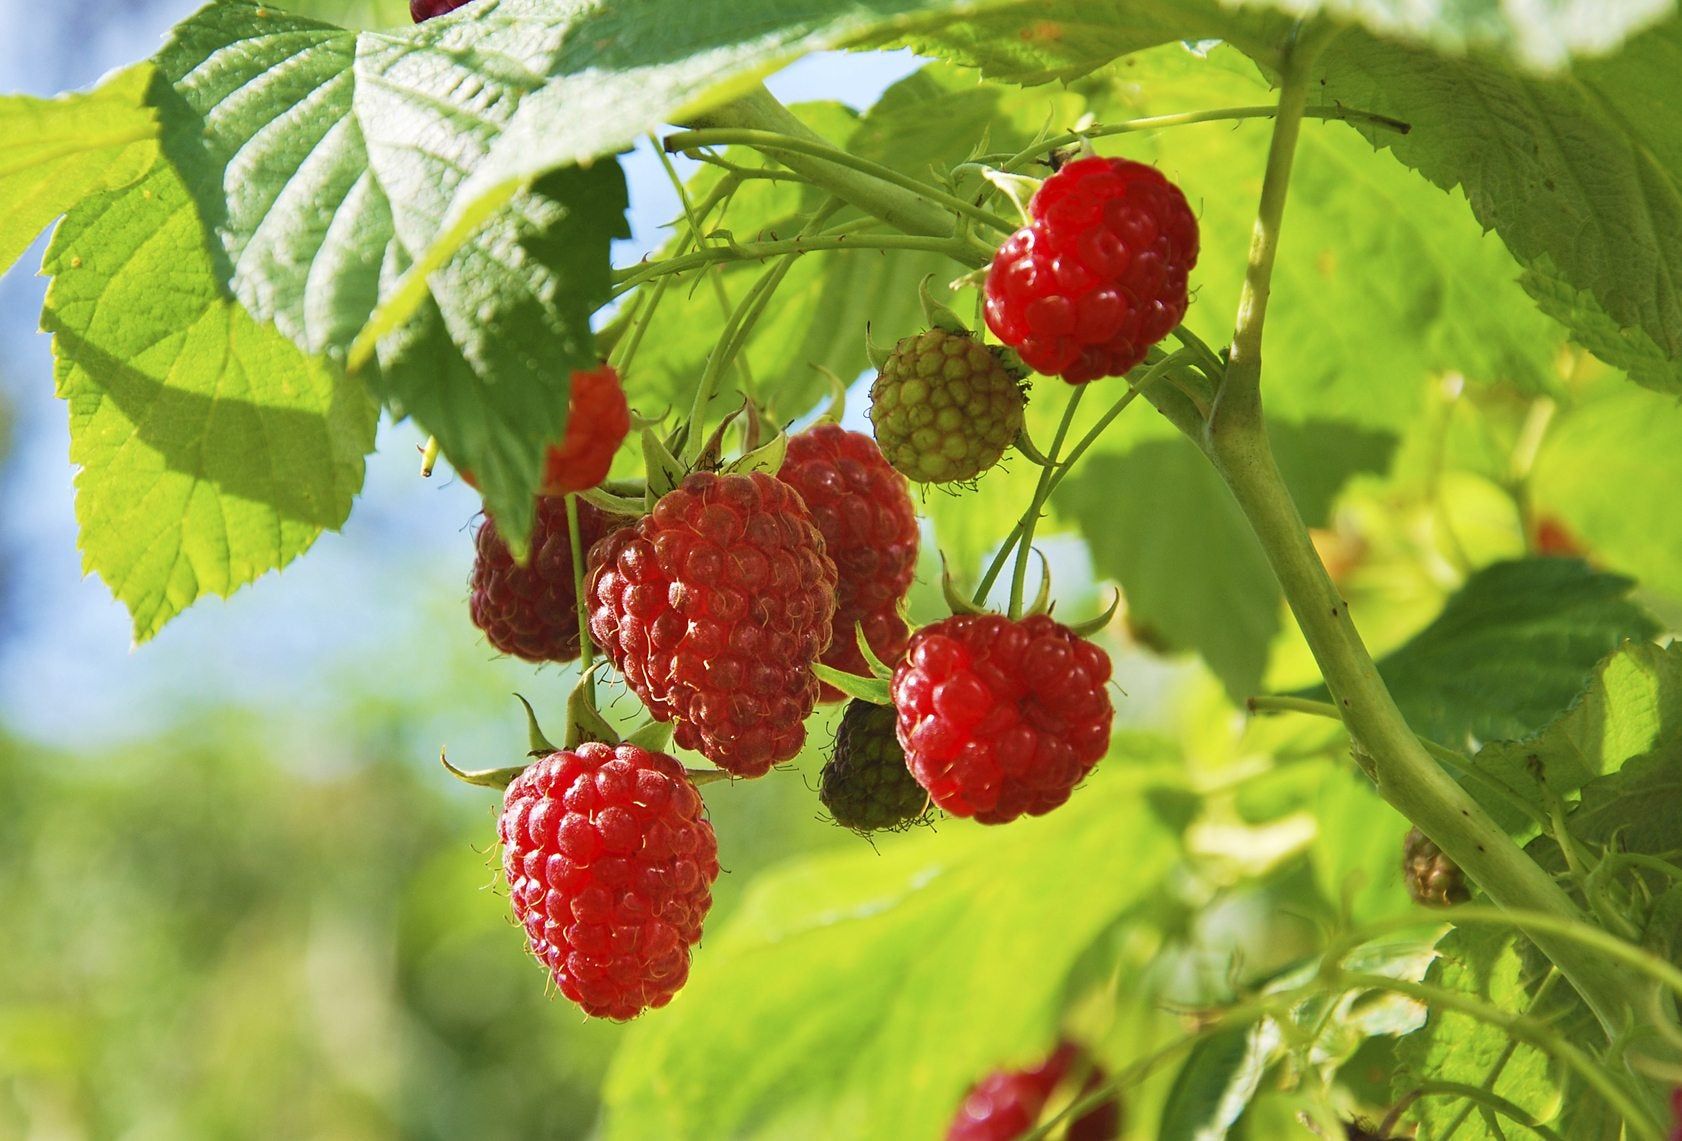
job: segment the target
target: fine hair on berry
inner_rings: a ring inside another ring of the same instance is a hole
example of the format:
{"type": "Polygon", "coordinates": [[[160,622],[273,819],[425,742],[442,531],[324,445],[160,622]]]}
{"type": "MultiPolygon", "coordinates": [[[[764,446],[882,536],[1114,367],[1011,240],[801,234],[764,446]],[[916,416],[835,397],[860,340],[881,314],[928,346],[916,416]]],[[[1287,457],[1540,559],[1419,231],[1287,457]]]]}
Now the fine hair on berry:
{"type": "Polygon", "coordinates": [[[1005,823],[1024,814],[1040,815],[1061,805],[1106,752],[1114,710],[1107,690],[1112,668],[1106,652],[1044,614],[1016,621],[997,615],[951,617],[916,631],[890,687],[897,714],[897,732],[911,771],[943,811],[990,824],[1005,823]]]}
{"type": "Polygon", "coordinates": [[[586,743],[574,749],[557,751],[532,763],[507,786],[498,830],[514,916],[525,931],[532,953],[546,966],[560,992],[591,1016],[622,1020],[665,1005],[687,980],[691,947],[699,940],[718,871],[716,840],[697,791],[674,758],[629,744],[586,743]]]}
{"type": "Polygon", "coordinates": [[[1066,164],[1044,182],[1029,204],[1034,220],[1007,239],[996,254],[986,277],[984,313],[989,329],[1036,371],[1077,383],[1126,374],[1181,321],[1188,305],[1188,278],[1200,250],[1197,222],[1183,193],[1154,167],[1129,160],[1088,157],[1066,164]]]}
{"type": "Polygon", "coordinates": [[[588,593],[592,634],[655,719],[674,722],[674,740],[737,776],[758,776],[799,753],[819,688],[811,667],[829,647],[836,602],[837,570],[802,498],[791,486],[761,472],[745,474],[692,473],[632,527],[615,532],[593,550],[588,593]]]}
{"type": "MultiPolygon", "coordinates": [[[[469,582],[470,618],[496,650],[533,662],[570,662],[579,658],[581,649],[573,558],[565,501],[559,498],[538,499],[527,564],[519,566],[488,512],[476,535],[476,556],[469,582]]],[[[605,535],[632,522],[629,518],[603,512],[581,499],[577,503],[581,548],[586,552],[605,535]]]]}

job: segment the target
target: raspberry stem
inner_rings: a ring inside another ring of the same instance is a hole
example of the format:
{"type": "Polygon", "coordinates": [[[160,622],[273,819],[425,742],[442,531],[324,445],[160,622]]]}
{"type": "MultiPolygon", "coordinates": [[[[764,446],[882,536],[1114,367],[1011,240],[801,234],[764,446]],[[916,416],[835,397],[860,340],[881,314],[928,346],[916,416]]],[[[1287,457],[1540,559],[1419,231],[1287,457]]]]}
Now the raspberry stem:
{"type": "MultiPolygon", "coordinates": [[[[1064,147],[1101,137],[1209,123],[1274,118],[1278,112],[1277,106],[1265,105],[1200,110],[1143,117],[1110,124],[1103,124],[1046,138],[1004,160],[1001,169],[1008,172],[1020,170],[1038,158],[1064,147]]],[[[1412,125],[1390,117],[1360,109],[1329,106],[1304,109],[1302,117],[1365,124],[1400,134],[1408,134],[1412,125]]]]}
{"type": "MultiPolygon", "coordinates": [[[[584,586],[586,552],[582,547],[577,496],[569,493],[565,498],[568,533],[572,559],[572,570],[576,615],[578,625],[581,673],[587,674],[593,663],[593,647],[590,635],[587,599],[584,586]]],[[[594,686],[590,690],[590,695],[593,700],[594,686]]]]}
{"type": "Polygon", "coordinates": [[[1041,468],[1033,499],[1023,517],[1014,566],[1008,614],[1013,620],[1021,617],[1025,588],[1026,572],[1034,534],[1050,493],[1053,475],[1057,468],[1062,447],[1087,387],[1081,384],[1073,389],[1047,455],[1048,463],[1041,468]]]}
{"type": "MultiPolygon", "coordinates": [[[[839,149],[822,140],[803,138],[768,130],[714,127],[676,132],[662,140],[666,152],[686,152],[709,146],[744,145],[772,155],[804,155],[843,167],[915,194],[925,202],[967,217],[1007,234],[1018,228],[1016,224],[973,203],[930,186],[926,183],[889,167],[839,149]]],[[[953,231],[949,220],[941,227],[922,227],[909,231],[948,237],[953,231]]]]}

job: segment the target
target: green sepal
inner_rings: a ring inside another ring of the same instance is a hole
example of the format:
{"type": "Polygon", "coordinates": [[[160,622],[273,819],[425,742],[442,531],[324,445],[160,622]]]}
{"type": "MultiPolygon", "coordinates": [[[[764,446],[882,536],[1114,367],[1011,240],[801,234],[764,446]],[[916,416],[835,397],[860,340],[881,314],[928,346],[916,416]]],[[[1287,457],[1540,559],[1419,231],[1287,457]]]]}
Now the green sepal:
{"type": "Polygon", "coordinates": [[[650,752],[665,753],[669,750],[674,727],[670,721],[650,720],[625,738],[625,743],[634,745],[650,752]]]}
{"type": "Polygon", "coordinates": [[[974,602],[959,589],[949,570],[943,552],[941,556],[942,569],[941,582],[943,595],[949,609],[956,615],[984,615],[992,612],[974,602]]]}
{"type": "Polygon", "coordinates": [[[924,276],[919,285],[919,297],[926,320],[930,326],[941,328],[949,332],[965,335],[970,335],[971,331],[958,315],[949,307],[935,298],[930,291],[929,284],[935,274],[930,273],[924,276]]]}
{"type": "Polygon", "coordinates": [[[757,471],[775,477],[782,467],[788,447],[788,438],[785,432],[778,430],[770,440],[723,467],[724,472],[732,474],[746,474],[757,471]]]}
{"type": "Polygon", "coordinates": [[[678,486],[688,473],[676,456],[652,429],[645,429],[642,434],[647,486],[645,501],[647,510],[652,511],[658,500],[678,486]]]}
{"type": "Polygon", "coordinates": [[[534,757],[545,756],[557,751],[557,747],[548,740],[539,723],[533,705],[522,695],[516,692],[514,695],[524,708],[528,723],[528,738],[531,751],[529,755],[534,757]]]}
{"type": "Polygon", "coordinates": [[[1039,559],[1041,566],[1041,580],[1035,598],[1022,615],[1015,615],[1012,617],[1024,617],[1049,614],[1051,606],[1051,576],[1048,561],[1042,552],[1037,548],[1031,548],[1031,553],[1039,559]]]}
{"type": "Polygon", "coordinates": [[[643,416],[634,409],[630,410],[630,429],[639,432],[643,430],[656,428],[665,421],[672,411],[669,406],[657,417],[651,417],[643,416]]]}
{"type": "Polygon", "coordinates": [[[721,769],[704,769],[684,768],[685,776],[691,783],[697,787],[734,779],[733,774],[721,769]]]}
{"type": "Polygon", "coordinates": [[[722,458],[726,435],[735,423],[750,406],[745,396],[743,402],[735,409],[724,417],[704,443],[693,465],[693,470],[715,471],[723,468],[722,458]]]}
{"type": "Polygon", "coordinates": [[[845,418],[847,386],[832,370],[821,364],[813,363],[812,367],[824,377],[830,394],[829,400],[818,417],[818,422],[830,422],[839,424],[845,418]]]}
{"type": "Polygon", "coordinates": [[[891,681],[894,670],[880,659],[868,642],[862,623],[857,621],[854,628],[854,637],[863,659],[876,679],[883,681],[891,681]]]}
{"type": "Polygon", "coordinates": [[[1078,623],[1067,624],[1067,628],[1080,637],[1089,638],[1106,628],[1119,610],[1123,596],[1118,588],[1113,593],[1112,602],[1104,612],[1094,618],[1078,623]]]}
{"type": "Polygon", "coordinates": [[[617,745],[620,739],[618,734],[594,706],[594,671],[585,671],[569,697],[567,707],[568,712],[567,747],[573,749],[586,742],[599,742],[611,745],[617,745]]]}
{"type": "Polygon", "coordinates": [[[1029,225],[1032,221],[1029,203],[1044,181],[1033,177],[991,169],[983,169],[982,174],[984,179],[1006,195],[1017,208],[1024,225],[1029,225]]]}
{"type": "Polygon", "coordinates": [[[873,340],[871,326],[867,323],[866,330],[866,352],[867,358],[876,372],[881,373],[885,368],[892,354],[893,346],[884,349],[873,340]]]}
{"type": "Polygon", "coordinates": [[[645,514],[648,507],[644,497],[632,498],[616,494],[599,487],[577,493],[579,497],[602,511],[615,515],[635,518],[645,514]]]}
{"type": "Polygon", "coordinates": [[[1031,462],[1043,468],[1050,468],[1056,465],[1033,444],[1025,424],[1018,434],[1013,446],[1021,454],[1031,462]]]}
{"type": "Polygon", "coordinates": [[[449,762],[445,753],[440,751],[440,762],[450,774],[458,780],[474,786],[503,790],[526,769],[525,765],[515,767],[483,770],[461,770],[449,762]]]}
{"type": "Polygon", "coordinates": [[[878,705],[890,705],[891,699],[888,682],[877,678],[866,678],[846,673],[820,663],[814,663],[811,670],[818,679],[850,697],[878,705]]]}

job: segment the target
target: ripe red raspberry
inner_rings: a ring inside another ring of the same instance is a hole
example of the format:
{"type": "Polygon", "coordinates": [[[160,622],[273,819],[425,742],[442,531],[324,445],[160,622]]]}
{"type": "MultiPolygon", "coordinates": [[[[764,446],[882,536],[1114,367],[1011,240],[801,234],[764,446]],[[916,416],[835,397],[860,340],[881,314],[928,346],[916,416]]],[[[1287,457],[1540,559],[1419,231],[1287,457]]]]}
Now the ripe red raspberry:
{"type": "Polygon", "coordinates": [[[1107,750],[1113,710],[1106,686],[1112,669],[1106,652],[1043,614],[1016,621],[997,615],[951,617],[914,633],[906,658],[895,671],[891,691],[898,714],[897,732],[912,772],[942,810],[990,824],[1010,821],[1025,813],[1037,816],[1061,805],[1107,750]]]}
{"type": "Polygon", "coordinates": [[[448,13],[470,2],[470,0],[410,0],[410,10],[412,18],[416,24],[448,13]]]}
{"type": "MultiPolygon", "coordinates": [[[[581,656],[571,547],[564,499],[539,499],[529,555],[527,566],[518,566],[488,513],[476,536],[477,554],[470,578],[470,613],[473,621],[497,650],[534,662],[570,662],[581,656]]],[[[629,524],[630,519],[609,515],[582,501],[578,503],[581,546],[586,552],[607,533],[629,524]]]]}
{"type": "MultiPolygon", "coordinates": [[[[872,650],[885,662],[894,663],[903,651],[908,632],[896,612],[911,583],[918,552],[919,532],[907,480],[892,468],[870,436],[822,423],[789,439],[787,455],[777,477],[799,491],[838,569],[837,601],[830,647],[821,660],[826,665],[851,673],[868,674],[856,641],[856,624],[863,622],[872,650]]],[[[842,700],[842,694],[825,685],[820,700],[842,700]]]]}
{"type": "Polygon", "coordinates": [[[894,468],[918,483],[950,483],[973,479],[996,465],[1021,432],[1026,399],[1020,377],[1007,366],[996,347],[985,345],[970,334],[937,327],[898,341],[872,385],[869,415],[882,452],[894,468]]]}
{"type": "Polygon", "coordinates": [[[1563,522],[1551,515],[1541,519],[1535,526],[1533,538],[1533,547],[1537,555],[1547,557],[1565,557],[1584,558],[1587,553],[1582,543],[1563,522]]]}
{"type": "MultiPolygon", "coordinates": [[[[1079,1082],[1078,1089],[1065,1090],[1069,1103],[1091,1093],[1108,1079],[1100,1067],[1076,1044],[1065,1040],[1042,1064],[1026,1070],[993,1072],[970,1089],[947,1133],[947,1141],[1014,1141],[1035,1129],[1058,1087],[1079,1082]]],[[[1070,1141],[1114,1141],[1121,1129],[1120,1102],[1112,1096],[1070,1123],[1064,1136],[1070,1141]]]]}
{"type": "Polygon", "coordinates": [[[1198,225],[1182,192],[1153,167],[1125,160],[1093,157],[1070,162],[1045,181],[1030,203],[1035,221],[1014,233],[997,252],[985,282],[987,327],[1036,371],[1075,383],[1128,373],[1183,317],[1188,303],[1187,280],[1199,253],[1198,225]]]}
{"type": "MultiPolygon", "coordinates": [[[[547,449],[544,474],[538,491],[541,496],[557,496],[588,490],[600,484],[609,473],[614,456],[630,429],[629,407],[615,369],[605,364],[595,370],[576,371],[572,374],[567,428],[561,441],[547,449]]],[[[471,470],[463,469],[459,472],[464,482],[477,489],[477,479],[471,470]]]]}
{"type": "Polygon", "coordinates": [[[855,699],[847,705],[838,728],[833,753],[821,770],[819,798],[836,823],[860,833],[904,828],[923,816],[928,796],[907,769],[904,753],[895,736],[895,713],[893,708],[855,699]]]}
{"type": "Polygon", "coordinates": [[[1466,902],[1471,898],[1463,871],[1416,826],[1410,830],[1404,840],[1404,876],[1410,896],[1418,904],[1431,907],[1449,907],[1466,902]]]}
{"type": "Polygon", "coordinates": [[[819,688],[810,667],[829,646],[838,572],[803,501],[793,488],[765,474],[737,475],[695,473],[657,503],[651,515],[609,536],[592,553],[589,592],[592,634],[657,720],[675,721],[675,740],[737,776],[757,776],[799,752],[819,688]]]}
{"type": "Polygon", "coordinates": [[[698,941],[711,901],[710,886],[719,873],[715,834],[703,814],[702,800],[676,759],[632,745],[589,743],[536,760],[507,787],[498,830],[515,919],[525,928],[533,954],[549,969],[562,993],[591,1016],[624,1020],[666,1004],[688,978],[690,947],[698,941]]]}
{"type": "Polygon", "coordinates": [[[1682,1141],[1682,1087],[1678,1087],[1672,1090],[1671,1099],[1671,1104],[1674,1126],[1669,1136],[1669,1141],[1682,1141]]]}

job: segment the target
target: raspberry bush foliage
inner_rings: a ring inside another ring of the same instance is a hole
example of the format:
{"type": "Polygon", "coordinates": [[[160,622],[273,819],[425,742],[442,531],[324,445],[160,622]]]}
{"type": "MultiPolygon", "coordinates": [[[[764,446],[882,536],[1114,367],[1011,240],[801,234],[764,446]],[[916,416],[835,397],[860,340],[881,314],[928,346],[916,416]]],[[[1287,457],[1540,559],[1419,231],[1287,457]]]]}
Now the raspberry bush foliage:
{"type": "Polygon", "coordinates": [[[70,423],[81,553],[150,640],[204,595],[224,596],[288,565],[352,515],[382,418],[422,441],[424,472],[470,474],[486,519],[461,539],[477,568],[453,611],[485,648],[532,661],[531,753],[462,776],[505,797],[456,853],[494,852],[508,906],[507,955],[534,957],[523,1002],[612,1021],[602,1137],[1666,1138],[1682,1071],[1682,467],[1682,18],[1666,0],[1592,3],[1020,0],[513,0],[344,6],[219,0],[183,20],[155,56],[61,98],[0,97],[0,269],[49,228],[43,320],[70,423]],[[879,99],[780,103],[760,80],[813,52],[912,49],[879,99]],[[676,199],[666,227],[630,227],[626,170],[676,199]],[[754,822],[795,805],[805,842],[772,853],[754,822]]]}

